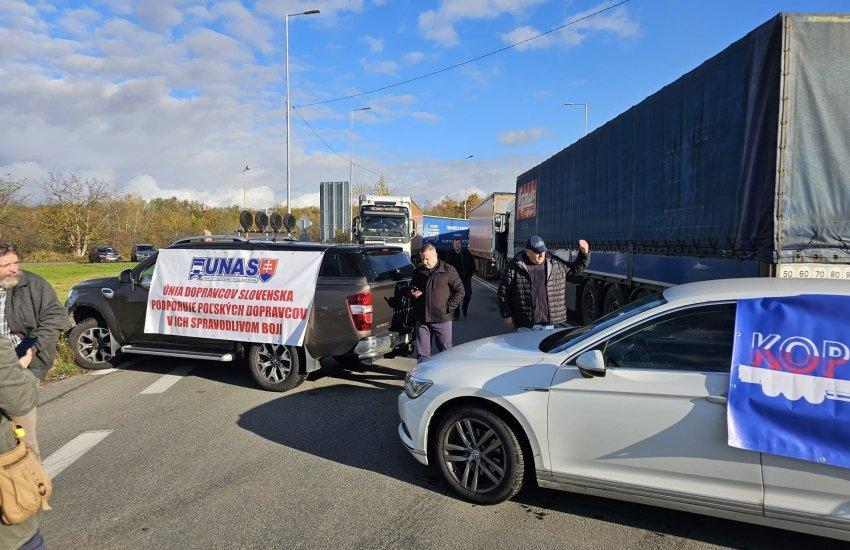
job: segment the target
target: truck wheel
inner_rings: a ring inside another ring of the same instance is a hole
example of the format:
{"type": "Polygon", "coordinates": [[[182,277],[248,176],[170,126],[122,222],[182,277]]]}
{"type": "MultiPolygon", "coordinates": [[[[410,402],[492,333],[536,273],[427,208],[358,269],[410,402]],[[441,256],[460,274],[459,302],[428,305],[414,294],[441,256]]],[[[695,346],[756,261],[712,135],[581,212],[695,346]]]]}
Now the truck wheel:
{"type": "Polygon", "coordinates": [[[293,389],[299,385],[306,379],[306,375],[300,372],[299,354],[294,347],[276,344],[252,344],[248,353],[248,364],[252,375],[259,386],[264,389],[279,392],[284,392],[293,389]]]}
{"type": "Polygon", "coordinates": [[[600,315],[601,303],[601,299],[597,284],[592,280],[588,280],[583,286],[581,294],[581,312],[582,322],[586,325],[595,321],[600,315]]]}
{"type": "Polygon", "coordinates": [[[605,294],[603,309],[603,313],[606,315],[620,308],[626,304],[623,293],[618,285],[611,285],[608,289],[605,294]]]}
{"type": "Polygon", "coordinates": [[[69,334],[69,342],[76,364],[84,369],[95,370],[110,368],[117,362],[116,355],[117,350],[113,349],[113,345],[110,331],[108,327],[101,326],[98,319],[91,317],[76,324],[69,334]]]}

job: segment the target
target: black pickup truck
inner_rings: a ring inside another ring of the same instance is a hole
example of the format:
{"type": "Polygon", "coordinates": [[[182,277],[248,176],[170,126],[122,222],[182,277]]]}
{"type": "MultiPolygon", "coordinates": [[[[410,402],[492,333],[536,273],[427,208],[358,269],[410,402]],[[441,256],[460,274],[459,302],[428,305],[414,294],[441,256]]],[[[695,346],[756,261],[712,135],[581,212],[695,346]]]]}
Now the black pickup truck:
{"type": "Polygon", "coordinates": [[[303,345],[298,347],[272,344],[253,344],[233,341],[144,333],[148,291],[157,259],[155,255],[116,277],[88,280],[72,288],[66,303],[74,325],[68,336],[77,364],[85,369],[100,369],[114,366],[123,354],[147,355],[229,362],[245,359],[258,385],[267,390],[286,391],[298,386],[310,372],[319,368],[319,359],[333,357],[343,364],[353,364],[387,355],[405,355],[412,351],[412,327],[408,288],[414,268],[406,254],[399,247],[283,242],[237,238],[207,242],[198,238],[179,242],[171,247],[186,249],[323,251],[324,255],[318,278],[314,303],[303,345]]]}

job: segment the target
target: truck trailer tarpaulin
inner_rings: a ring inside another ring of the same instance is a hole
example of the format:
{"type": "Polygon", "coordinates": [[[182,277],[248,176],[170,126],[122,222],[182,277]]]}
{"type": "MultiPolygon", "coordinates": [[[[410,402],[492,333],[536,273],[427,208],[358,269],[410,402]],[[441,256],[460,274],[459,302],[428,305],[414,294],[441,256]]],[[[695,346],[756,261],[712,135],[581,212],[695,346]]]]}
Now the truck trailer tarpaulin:
{"type": "Polygon", "coordinates": [[[600,300],[610,282],[620,284],[619,294],[636,291],[639,283],[650,289],[698,280],[730,277],[809,273],[812,265],[840,266],[823,272],[841,278],[850,259],[850,53],[850,14],[779,14],[680,78],[560,152],[518,177],[515,243],[522,243],[529,235],[540,234],[551,248],[571,250],[579,238],[588,239],[594,252],[589,271],[607,276],[596,288],[600,300]],[[803,271],[782,269],[790,265],[808,265],[803,271]]]}

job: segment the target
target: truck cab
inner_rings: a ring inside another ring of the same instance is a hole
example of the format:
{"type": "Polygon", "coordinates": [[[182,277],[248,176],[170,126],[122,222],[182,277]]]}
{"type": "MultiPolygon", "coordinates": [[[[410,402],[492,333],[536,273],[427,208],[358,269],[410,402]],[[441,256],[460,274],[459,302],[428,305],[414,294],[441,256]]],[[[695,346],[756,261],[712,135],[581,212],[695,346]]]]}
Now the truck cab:
{"type": "Polygon", "coordinates": [[[401,247],[410,258],[414,255],[414,246],[415,238],[421,230],[422,218],[421,211],[410,197],[390,196],[360,195],[358,202],[358,216],[352,221],[352,233],[357,236],[358,243],[365,245],[387,245],[401,247]]]}

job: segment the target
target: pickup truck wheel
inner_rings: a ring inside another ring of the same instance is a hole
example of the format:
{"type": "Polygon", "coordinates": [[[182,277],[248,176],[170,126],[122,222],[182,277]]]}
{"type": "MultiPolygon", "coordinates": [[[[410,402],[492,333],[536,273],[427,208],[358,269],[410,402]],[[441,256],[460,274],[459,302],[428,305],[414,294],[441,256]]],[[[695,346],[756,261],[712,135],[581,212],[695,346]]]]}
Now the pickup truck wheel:
{"type": "Polygon", "coordinates": [[[258,385],[264,389],[272,391],[283,392],[293,389],[299,385],[306,379],[306,375],[300,372],[299,355],[294,347],[276,344],[252,344],[248,354],[248,362],[251,373],[258,385]]]}
{"type": "Polygon", "coordinates": [[[116,362],[116,352],[113,348],[113,344],[109,328],[101,326],[96,318],[88,318],[76,324],[69,334],[69,342],[77,365],[87,370],[98,370],[113,367],[116,362]]]}

